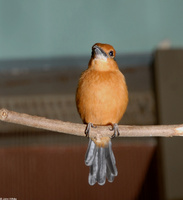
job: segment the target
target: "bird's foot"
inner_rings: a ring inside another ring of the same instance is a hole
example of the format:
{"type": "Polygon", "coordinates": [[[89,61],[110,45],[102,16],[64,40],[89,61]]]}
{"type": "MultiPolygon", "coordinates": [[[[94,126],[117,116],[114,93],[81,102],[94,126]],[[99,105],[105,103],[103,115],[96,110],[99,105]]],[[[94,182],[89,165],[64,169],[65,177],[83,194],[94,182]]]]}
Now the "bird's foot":
{"type": "Polygon", "coordinates": [[[93,123],[89,122],[87,125],[86,130],[85,128],[85,133],[86,137],[89,137],[89,134],[91,127],[94,128],[98,127],[96,126],[94,126],[93,123]]]}
{"type": "Polygon", "coordinates": [[[114,124],[112,124],[112,128],[109,130],[114,131],[114,133],[111,137],[111,139],[120,135],[118,127],[118,124],[116,123],[114,124]]]}

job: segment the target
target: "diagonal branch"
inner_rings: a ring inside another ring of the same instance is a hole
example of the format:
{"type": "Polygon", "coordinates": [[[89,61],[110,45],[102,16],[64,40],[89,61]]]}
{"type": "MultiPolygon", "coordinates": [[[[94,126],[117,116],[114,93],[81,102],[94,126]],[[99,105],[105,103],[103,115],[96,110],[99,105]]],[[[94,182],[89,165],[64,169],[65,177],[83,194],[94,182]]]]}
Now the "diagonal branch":
{"type": "MultiPolygon", "coordinates": [[[[21,113],[10,111],[6,109],[0,109],[0,120],[2,121],[23,125],[38,128],[53,131],[80,136],[85,136],[84,131],[85,133],[86,125],[82,124],[68,122],[64,122],[59,120],[47,119],[43,117],[34,116],[22,113],[21,113]]],[[[137,126],[119,125],[120,138],[121,137],[164,137],[179,136],[183,136],[183,124],[179,124],[181,125],[167,125],[141,126],[137,126]]],[[[113,132],[110,131],[109,126],[101,126],[96,128],[92,128],[90,133],[90,137],[95,137],[112,136],[113,132]]]]}

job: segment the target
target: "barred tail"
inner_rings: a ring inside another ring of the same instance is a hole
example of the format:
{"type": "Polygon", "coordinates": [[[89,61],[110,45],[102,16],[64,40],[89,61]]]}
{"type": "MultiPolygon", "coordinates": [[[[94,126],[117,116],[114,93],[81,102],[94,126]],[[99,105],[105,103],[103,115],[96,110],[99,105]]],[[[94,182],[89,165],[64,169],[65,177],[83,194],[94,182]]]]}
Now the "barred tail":
{"type": "Polygon", "coordinates": [[[109,182],[113,182],[115,175],[116,177],[118,173],[117,171],[115,158],[112,149],[112,145],[111,140],[109,141],[108,146],[104,147],[97,147],[93,140],[89,139],[88,149],[87,150],[85,160],[85,164],[88,166],[90,166],[88,181],[90,185],[94,185],[97,181],[99,185],[104,185],[107,177],[107,178],[109,182]]]}

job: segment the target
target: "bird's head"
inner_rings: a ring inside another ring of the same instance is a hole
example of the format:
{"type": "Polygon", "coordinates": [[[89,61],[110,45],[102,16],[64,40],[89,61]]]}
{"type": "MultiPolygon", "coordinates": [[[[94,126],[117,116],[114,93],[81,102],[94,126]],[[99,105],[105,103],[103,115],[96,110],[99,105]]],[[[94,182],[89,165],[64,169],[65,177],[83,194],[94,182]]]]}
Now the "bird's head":
{"type": "Polygon", "coordinates": [[[116,51],[115,50],[112,45],[107,44],[97,43],[93,45],[92,48],[91,58],[89,64],[89,68],[94,68],[98,70],[103,71],[113,70],[117,68],[118,68],[117,64],[115,60],[116,51]]]}

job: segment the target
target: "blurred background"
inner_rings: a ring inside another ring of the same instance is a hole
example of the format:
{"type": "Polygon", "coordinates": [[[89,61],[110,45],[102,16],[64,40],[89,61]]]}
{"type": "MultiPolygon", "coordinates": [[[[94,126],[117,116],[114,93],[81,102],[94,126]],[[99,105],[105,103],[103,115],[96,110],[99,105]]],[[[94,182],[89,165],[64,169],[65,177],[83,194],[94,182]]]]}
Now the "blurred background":
{"type": "MultiPolygon", "coordinates": [[[[117,52],[116,59],[120,69],[125,75],[129,91],[129,105],[125,115],[120,124],[140,125],[177,124],[183,123],[183,25],[182,21],[183,15],[183,0],[170,1],[144,0],[116,1],[103,0],[99,1],[70,0],[64,1],[58,0],[6,1],[0,0],[0,108],[5,108],[19,112],[72,122],[82,123],[75,107],[75,93],[79,77],[82,71],[86,69],[90,58],[92,45],[97,42],[112,44],[117,52]]],[[[0,198],[37,199],[121,199],[129,200],[144,199],[183,200],[183,160],[182,156],[183,148],[183,141],[182,137],[172,138],[113,138],[113,147],[119,173],[113,183],[107,183],[103,186],[89,186],[87,181],[89,169],[83,164],[88,141],[86,137],[77,137],[16,125],[0,122],[0,198]]]]}

